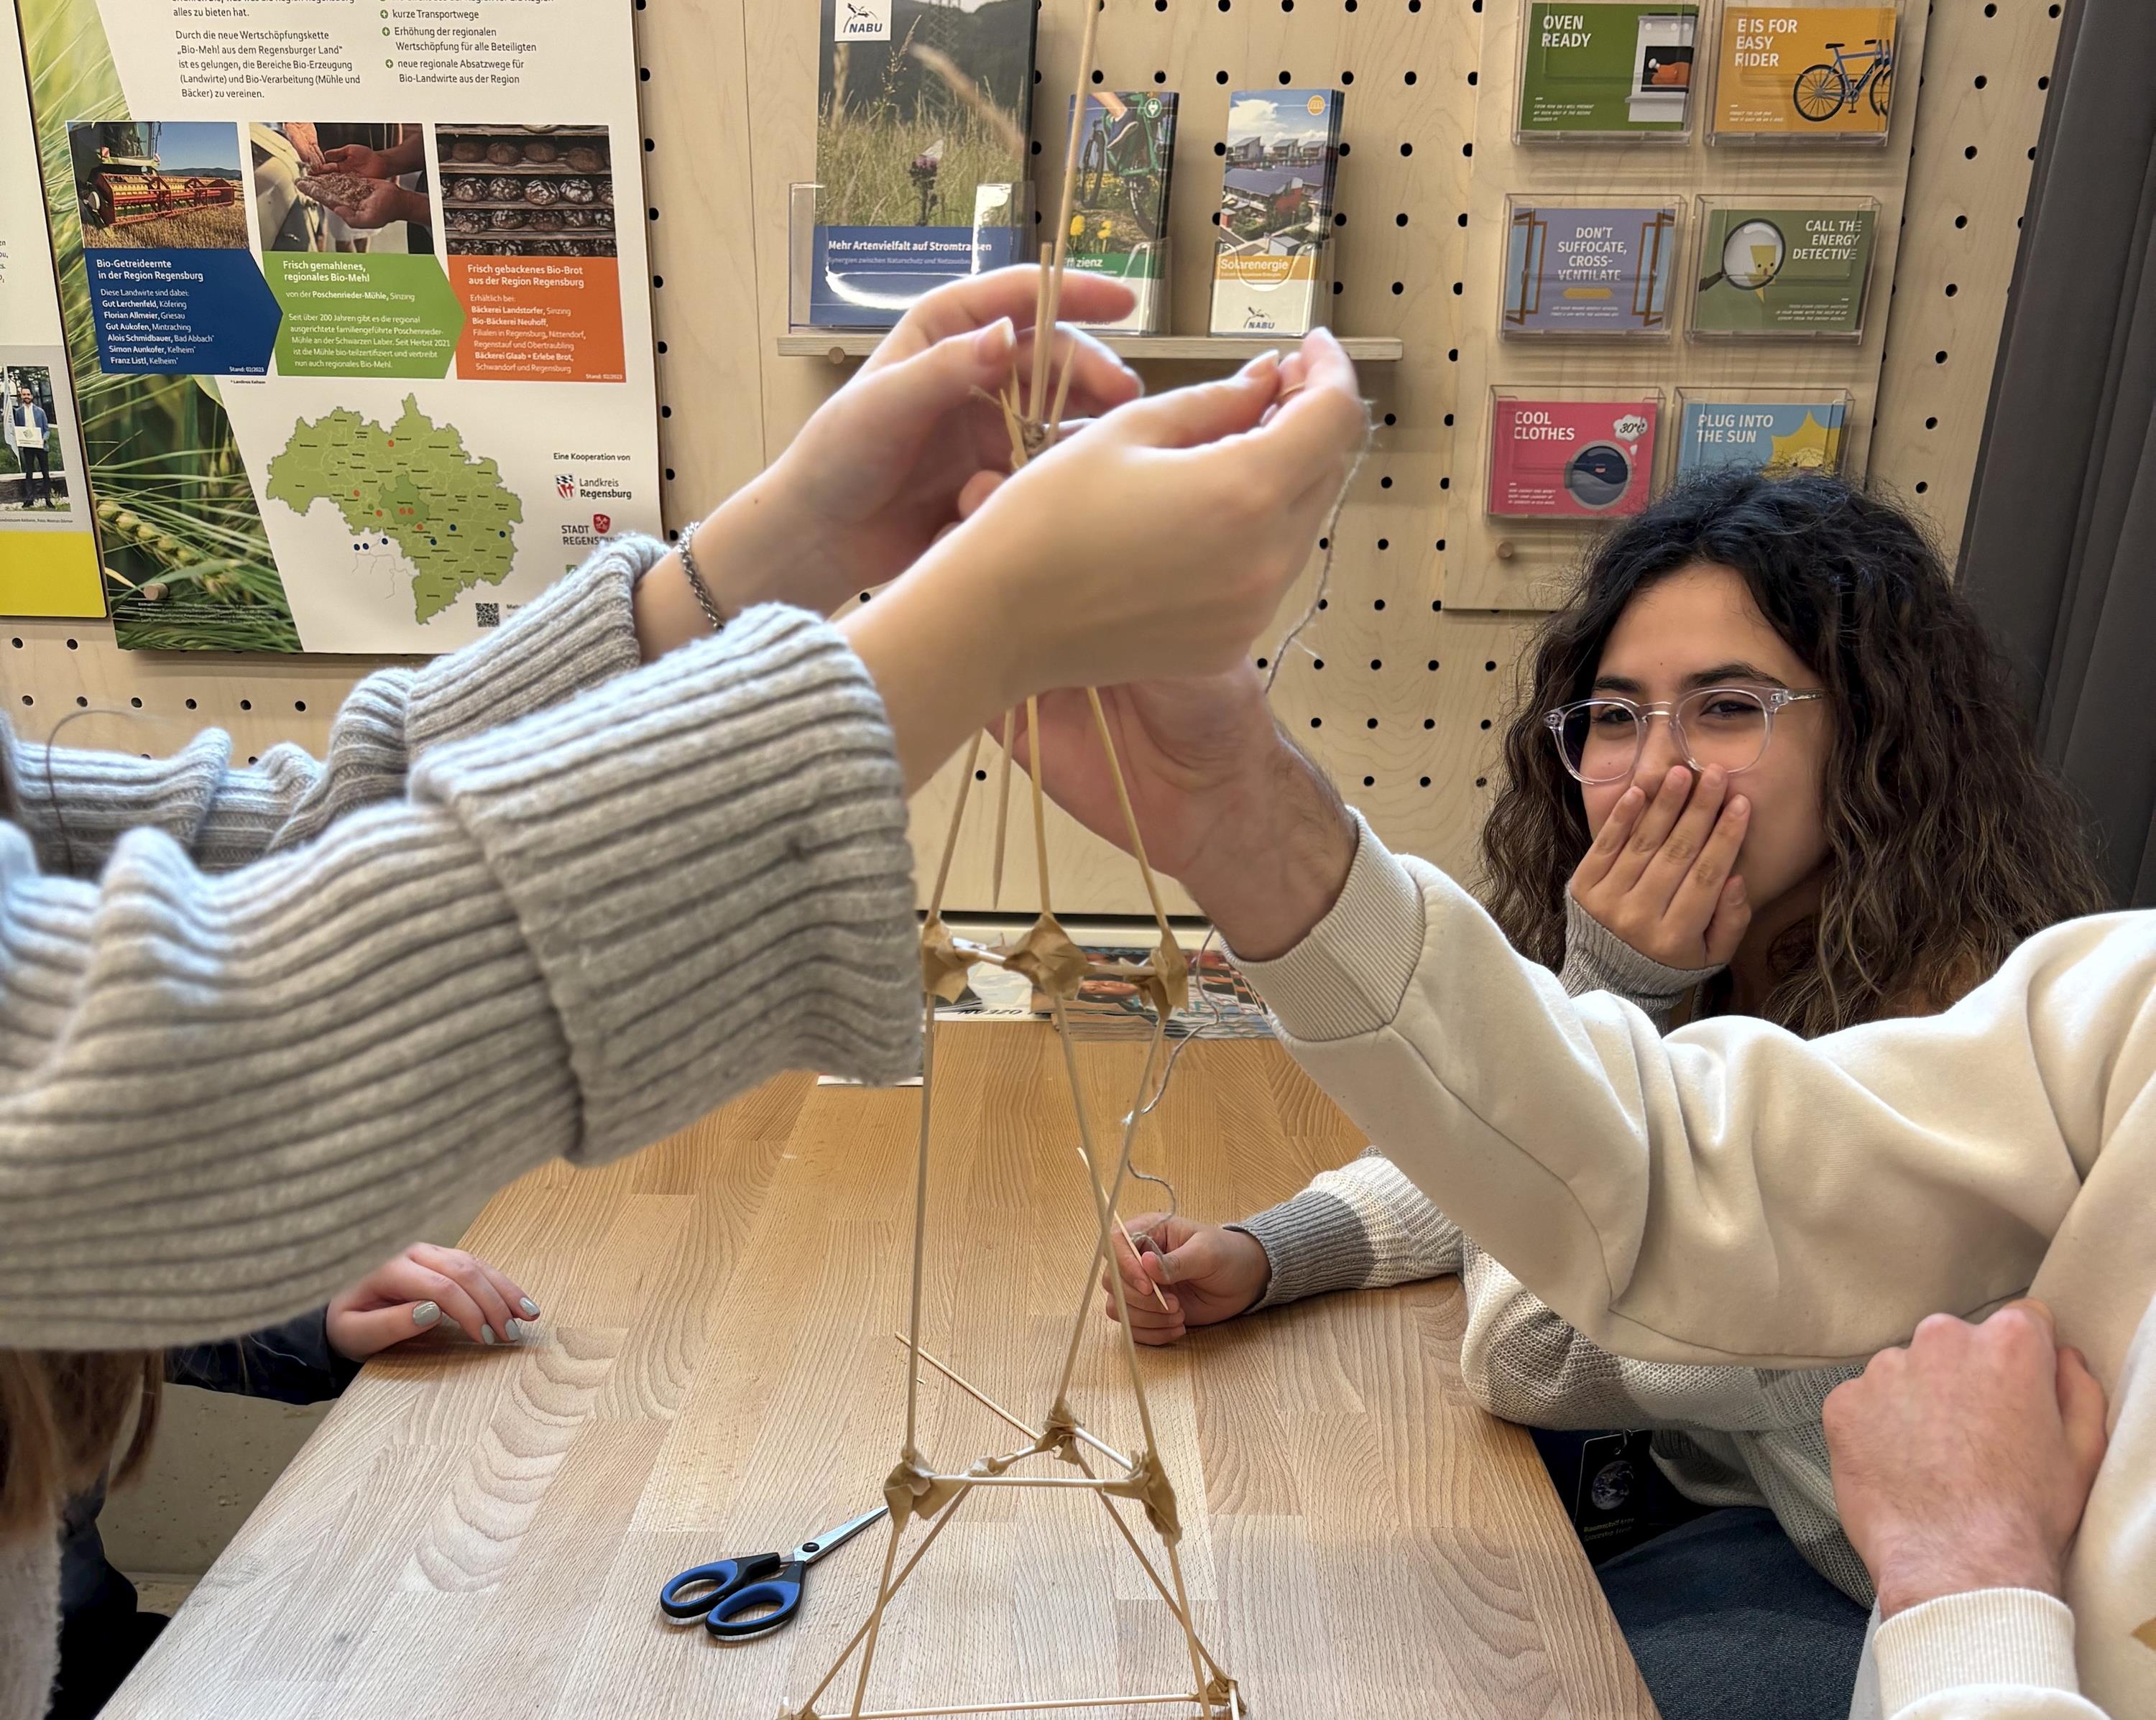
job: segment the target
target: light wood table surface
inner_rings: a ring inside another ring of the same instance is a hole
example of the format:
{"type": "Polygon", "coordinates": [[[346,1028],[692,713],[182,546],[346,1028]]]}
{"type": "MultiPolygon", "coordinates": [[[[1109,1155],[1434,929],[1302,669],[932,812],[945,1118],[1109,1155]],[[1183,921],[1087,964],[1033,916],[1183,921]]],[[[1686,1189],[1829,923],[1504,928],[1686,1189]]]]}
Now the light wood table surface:
{"type": "MultiPolygon", "coordinates": [[[[535,1339],[514,1349],[423,1339],[370,1364],[205,1579],[107,1713],[112,1717],[624,1717],[767,1720],[804,1697],[870,1606],[883,1543],[873,1530],[813,1568],[801,1620],[768,1639],[732,1646],[664,1623],[654,1602],[663,1580],[693,1562],[789,1546],[877,1502],[903,1428],[904,1323],[917,1093],[823,1087],[784,1078],[666,1144],[597,1172],[547,1166],[499,1195],[465,1240],[521,1282],[545,1311],[535,1339]]],[[[1262,1720],[1651,1717],[1650,1704],[1526,1435],[1480,1412],[1457,1379],[1462,1303],[1450,1281],[1312,1301],[1142,1354],[1163,1456],[1180,1495],[1183,1558],[1199,1630],[1262,1720]]],[[[1045,1025],[959,1023],[942,1031],[923,1344],[1019,1414],[1038,1417],[1060,1362],[1094,1232],[1060,1055],[1045,1025]]],[[[1091,1498],[1029,1488],[971,1500],[888,1614],[869,1707],[1188,1688],[1181,1636],[1091,1498]]],[[[1187,1214],[1229,1218],[1263,1207],[1360,1149],[1347,1121],[1271,1043],[1194,1046],[1137,1155],[1174,1180],[1187,1214]]],[[[924,1369],[922,1448],[949,1469],[1014,1442],[973,1400],[924,1369]]],[[[1073,1405],[1111,1443],[1133,1449],[1137,1430],[1107,1323],[1089,1330],[1073,1405]]],[[[1094,1116],[1113,1120],[1127,1104],[1142,1048],[1087,1043],[1079,1050],[1094,1116]]]]}

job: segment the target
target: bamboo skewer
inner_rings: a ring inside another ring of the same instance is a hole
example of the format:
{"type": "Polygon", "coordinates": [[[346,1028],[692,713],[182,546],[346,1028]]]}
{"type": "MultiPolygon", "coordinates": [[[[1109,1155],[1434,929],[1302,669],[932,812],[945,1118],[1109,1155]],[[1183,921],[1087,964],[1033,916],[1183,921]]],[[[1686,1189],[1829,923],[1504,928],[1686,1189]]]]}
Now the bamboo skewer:
{"type": "Polygon", "coordinates": [[[1155,874],[1148,861],[1115,744],[1097,689],[1087,688],[1086,693],[1096,728],[1102,745],[1130,842],[1158,925],[1164,940],[1173,943],[1173,934],[1162,898],[1155,874]]]}
{"type": "Polygon", "coordinates": [[[959,832],[978,761],[982,738],[977,732],[968,750],[954,804],[949,831],[937,871],[929,911],[931,920],[939,917],[957,846],[959,832]]]}
{"type": "Polygon", "coordinates": [[[1009,792],[1013,767],[1016,712],[1015,706],[1005,713],[1001,739],[1002,755],[999,768],[991,888],[991,910],[999,909],[1005,859],[1009,792]]]}
{"type": "MultiPolygon", "coordinates": [[[[920,1351],[920,1358],[1014,1429],[1038,1439],[1040,1432],[927,1349],[920,1351]]],[[[1132,1467],[1131,1459],[1082,1427],[1075,1430],[1075,1436],[1126,1470],[1132,1467]]],[[[905,1334],[893,1334],[902,1345],[908,1342],[905,1334]]]]}

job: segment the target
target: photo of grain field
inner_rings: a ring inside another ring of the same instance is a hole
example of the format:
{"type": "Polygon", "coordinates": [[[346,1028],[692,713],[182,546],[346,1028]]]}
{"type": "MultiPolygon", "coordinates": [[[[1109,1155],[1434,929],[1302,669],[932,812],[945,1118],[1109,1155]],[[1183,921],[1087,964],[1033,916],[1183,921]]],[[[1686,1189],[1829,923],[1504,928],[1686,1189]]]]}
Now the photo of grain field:
{"type": "MultiPolygon", "coordinates": [[[[106,373],[99,369],[84,259],[83,218],[68,120],[131,124],[95,0],[18,0],[59,275],[66,340],[76,385],[78,422],[89,465],[100,554],[117,641],[125,648],[296,652],[300,642],[248,477],[213,380],[106,373]]],[[[163,219],[121,224],[162,228],[163,219]]]]}
{"type": "MultiPolygon", "coordinates": [[[[978,186],[1017,184],[1024,178],[1031,100],[1032,0],[893,0],[890,37],[884,41],[836,41],[832,14],[842,0],[823,0],[824,51],[820,68],[818,125],[819,223],[834,226],[973,226],[978,186]]],[[[1008,225],[1018,199],[1003,201],[987,224],[1008,225]]]]}

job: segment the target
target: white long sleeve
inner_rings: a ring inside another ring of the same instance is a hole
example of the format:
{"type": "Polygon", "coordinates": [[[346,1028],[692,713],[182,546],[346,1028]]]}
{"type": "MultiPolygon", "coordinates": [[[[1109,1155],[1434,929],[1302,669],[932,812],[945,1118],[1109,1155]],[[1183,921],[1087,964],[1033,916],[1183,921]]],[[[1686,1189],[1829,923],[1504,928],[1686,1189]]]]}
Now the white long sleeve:
{"type": "Polygon", "coordinates": [[[1895,1720],[2082,1715],[2060,1701],[2088,1702],[2120,1720],[2156,1720],[2156,914],[2111,914],[2066,924],[2030,939],[1990,980],[1941,1016],[1878,1022],[1808,1042],[1752,1018],[1717,1017],[1661,1037],[1641,1012],[1604,993],[1569,999],[1553,975],[1520,958],[1477,904],[1435,868],[1391,856],[1366,828],[1342,897],[1306,939],[1278,961],[1245,964],[1299,1061],[1430,1200],[1573,1326],[1607,1349],[1649,1360],[1801,1368],[1863,1360],[1941,1310],[1973,1318],[2025,1291],[2044,1296],[2112,1397],[2112,1442],[2067,1566],[2081,1693],[1975,1669],[1966,1684],[1941,1656],[1915,1656],[1895,1720]]]}

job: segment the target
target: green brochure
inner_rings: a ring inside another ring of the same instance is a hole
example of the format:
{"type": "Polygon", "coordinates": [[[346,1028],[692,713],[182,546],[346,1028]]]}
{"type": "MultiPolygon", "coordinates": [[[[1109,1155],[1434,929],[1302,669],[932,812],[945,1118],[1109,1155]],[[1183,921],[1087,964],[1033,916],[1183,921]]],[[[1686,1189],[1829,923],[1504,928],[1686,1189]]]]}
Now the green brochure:
{"type": "Polygon", "coordinates": [[[1871,206],[1832,207],[1712,207],[1706,215],[1692,328],[1696,333],[1857,336],[1861,333],[1865,294],[1876,234],[1876,211],[1871,206]]]}
{"type": "Polygon", "coordinates": [[[1518,130],[1522,136],[1590,133],[1684,135],[1688,130],[1698,7],[1688,4],[1605,3],[1605,0],[1531,0],[1524,13],[1518,130]]]}

